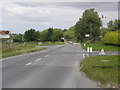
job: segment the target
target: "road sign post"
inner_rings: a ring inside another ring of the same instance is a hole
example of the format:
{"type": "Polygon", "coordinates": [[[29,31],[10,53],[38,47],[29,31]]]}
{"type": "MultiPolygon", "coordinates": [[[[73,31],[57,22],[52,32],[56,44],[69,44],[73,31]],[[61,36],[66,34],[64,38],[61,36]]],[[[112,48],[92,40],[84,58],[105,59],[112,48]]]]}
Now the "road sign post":
{"type": "Polygon", "coordinates": [[[0,37],[1,39],[6,38],[4,39],[8,38],[9,40],[9,49],[12,49],[12,41],[13,43],[11,32],[9,30],[3,29],[0,31],[0,37]]]}
{"type": "Polygon", "coordinates": [[[12,49],[12,46],[13,40],[14,39],[10,38],[10,47],[8,48],[12,49]]]}

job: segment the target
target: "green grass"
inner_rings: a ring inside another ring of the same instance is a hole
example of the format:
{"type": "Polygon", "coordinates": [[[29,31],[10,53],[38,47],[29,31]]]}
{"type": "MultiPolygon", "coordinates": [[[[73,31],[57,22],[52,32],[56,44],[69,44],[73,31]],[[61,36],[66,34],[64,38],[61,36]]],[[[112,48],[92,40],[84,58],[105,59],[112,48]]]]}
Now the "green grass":
{"type": "Polygon", "coordinates": [[[120,56],[116,55],[111,55],[113,56],[94,56],[86,58],[81,62],[81,65],[83,65],[83,68],[81,70],[86,73],[89,78],[96,81],[100,81],[100,83],[104,84],[109,82],[113,82],[117,84],[118,82],[118,74],[119,76],[118,71],[118,64],[120,64],[118,61],[118,58],[120,58],[120,56]],[[108,62],[101,62],[101,60],[111,60],[108,62]],[[107,67],[112,67],[110,68],[105,68],[107,67]]]}
{"type": "MultiPolygon", "coordinates": [[[[24,43],[13,43],[13,48],[11,49],[9,49],[9,45],[5,43],[2,43],[2,58],[4,58],[17,55],[23,54],[27,53],[34,52],[46,49],[47,48],[41,47],[34,47],[39,45],[38,44],[34,42],[27,42],[24,46],[24,43]]],[[[46,42],[42,44],[39,46],[53,45],[61,45],[66,43],[63,42],[46,42]]]]}
{"type": "Polygon", "coordinates": [[[63,42],[45,42],[42,44],[40,44],[40,46],[44,46],[53,45],[62,45],[66,43],[63,42]]]}
{"type": "Polygon", "coordinates": [[[34,42],[27,42],[24,46],[24,43],[13,43],[13,48],[11,49],[9,49],[8,45],[7,45],[4,43],[2,43],[2,58],[4,58],[17,55],[23,54],[27,53],[34,52],[46,49],[47,48],[41,47],[34,47],[38,44],[34,42]]]}
{"type": "Polygon", "coordinates": [[[118,46],[111,45],[107,45],[100,43],[94,43],[88,44],[85,46],[84,47],[84,43],[81,43],[82,48],[86,50],[88,46],[89,47],[92,47],[94,51],[97,51],[103,49],[106,51],[119,51],[120,49],[120,47],[118,46]]]}

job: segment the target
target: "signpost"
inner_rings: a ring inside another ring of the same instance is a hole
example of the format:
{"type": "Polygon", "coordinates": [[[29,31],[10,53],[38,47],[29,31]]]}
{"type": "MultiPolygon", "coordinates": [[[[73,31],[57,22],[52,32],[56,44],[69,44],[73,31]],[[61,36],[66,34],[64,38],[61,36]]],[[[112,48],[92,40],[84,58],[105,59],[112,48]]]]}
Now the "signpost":
{"type": "Polygon", "coordinates": [[[0,31],[0,37],[1,39],[6,38],[10,39],[9,41],[10,45],[9,43],[9,48],[12,49],[12,44],[13,40],[11,36],[11,32],[9,30],[3,29],[0,31]]]}
{"type": "Polygon", "coordinates": [[[0,32],[0,38],[10,38],[10,31],[6,30],[7,31],[3,30],[1,31],[0,32]]]}
{"type": "Polygon", "coordinates": [[[6,30],[2,30],[1,32],[0,30],[0,34],[10,34],[10,31],[6,30]]]}
{"type": "MultiPolygon", "coordinates": [[[[91,51],[92,53],[92,47],[87,47],[87,51],[89,54],[89,58],[90,56],[91,51]]],[[[90,37],[90,35],[88,34],[86,34],[85,37],[90,37]]],[[[83,45],[86,46],[86,44],[83,45]]]]}
{"type": "Polygon", "coordinates": [[[91,35],[87,34],[86,33],[85,37],[89,37],[91,35]]]}

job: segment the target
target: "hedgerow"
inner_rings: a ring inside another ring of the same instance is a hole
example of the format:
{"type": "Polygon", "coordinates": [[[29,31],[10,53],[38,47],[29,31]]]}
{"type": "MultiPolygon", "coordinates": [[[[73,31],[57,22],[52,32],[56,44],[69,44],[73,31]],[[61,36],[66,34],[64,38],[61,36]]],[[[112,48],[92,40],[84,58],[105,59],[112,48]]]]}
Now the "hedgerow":
{"type": "Polygon", "coordinates": [[[103,41],[104,44],[116,45],[120,46],[120,36],[119,38],[120,34],[120,31],[109,31],[111,32],[107,32],[104,36],[103,41]]]}

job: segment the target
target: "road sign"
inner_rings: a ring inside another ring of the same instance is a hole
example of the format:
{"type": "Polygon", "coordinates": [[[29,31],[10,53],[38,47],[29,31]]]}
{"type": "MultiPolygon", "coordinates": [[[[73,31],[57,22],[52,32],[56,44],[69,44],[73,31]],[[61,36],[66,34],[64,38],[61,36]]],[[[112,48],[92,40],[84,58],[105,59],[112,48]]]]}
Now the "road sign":
{"type": "Polygon", "coordinates": [[[2,30],[1,32],[0,30],[0,38],[10,38],[10,31],[6,30],[2,30]]]}
{"type": "Polygon", "coordinates": [[[86,46],[86,44],[83,45],[86,46]]]}
{"type": "Polygon", "coordinates": [[[0,30],[0,34],[10,34],[10,31],[2,30],[1,32],[0,30]]]}
{"type": "Polygon", "coordinates": [[[4,35],[0,34],[0,38],[10,38],[10,35],[4,35]]]}
{"type": "Polygon", "coordinates": [[[85,37],[89,37],[91,35],[87,34],[86,33],[85,37]]]}

